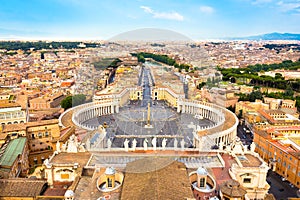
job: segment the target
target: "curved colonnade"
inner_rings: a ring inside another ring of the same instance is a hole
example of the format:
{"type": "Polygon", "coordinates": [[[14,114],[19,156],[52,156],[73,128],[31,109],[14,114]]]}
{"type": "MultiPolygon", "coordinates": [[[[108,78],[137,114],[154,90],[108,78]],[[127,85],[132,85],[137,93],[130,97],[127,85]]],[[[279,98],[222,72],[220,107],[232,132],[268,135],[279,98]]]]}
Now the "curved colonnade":
{"type": "MultiPolygon", "coordinates": [[[[191,125],[193,129],[193,139],[194,147],[199,149],[203,149],[204,147],[217,145],[220,146],[228,144],[236,138],[236,134],[238,122],[238,120],[234,113],[220,106],[206,102],[196,101],[185,99],[178,99],[177,104],[177,113],[187,113],[193,115],[199,115],[214,122],[214,124],[210,126],[206,127],[202,127],[191,125]]],[[[113,99],[97,101],[80,105],[72,108],[68,110],[60,116],[59,121],[61,126],[64,126],[62,119],[67,112],[72,112],[72,120],[73,124],[80,128],[85,129],[91,131],[96,129],[99,127],[87,125],[82,123],[90,119],[119,112],[120,105],[120,101],[116,98],[113,99]]]]}

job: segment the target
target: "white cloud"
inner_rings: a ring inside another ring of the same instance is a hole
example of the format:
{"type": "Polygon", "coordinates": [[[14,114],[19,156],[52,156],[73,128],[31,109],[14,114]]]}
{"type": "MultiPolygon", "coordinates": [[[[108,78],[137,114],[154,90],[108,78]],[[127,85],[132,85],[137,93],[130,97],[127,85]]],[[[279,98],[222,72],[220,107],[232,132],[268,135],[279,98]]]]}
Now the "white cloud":
{"type": "Polygon", "coordinates": [[[288,1],[279,1],[277,4],[280,8],[282,11],[287,12],[291,11],[300,12],[300,1],[298,0],[292,0],[288,1]]]}
{"type": "Polygon", "coordinates": [[[153,17],[154,18],[167,19],[172,20],[183,21],[184,19],[184,17],[178,13],[174,11],[170,12],[158,12],[153,10],[149,7],[145,6],[140,6],[140,8],[144,10],[144,12],[151,14],[153,17]]]}
{"type": "Polygon", "coordinates": [[[144,6],[140,6],[141,10],[142,8],[146,13],[150,13],[153,14],[154,12],[150,7],[144,6]]]}
{"type": "Polygon", "coordinates": [[[263,4],[272,2],[272,0],[255,0],[251,3],[255,5],[259,4],[263,4]]]}
{"type": "Polygon", "coordinates": [[[209,6],[201,6],[200,9],[201,12],[207,14],[211,14],[215,12],[214,8],[209,6]]]}

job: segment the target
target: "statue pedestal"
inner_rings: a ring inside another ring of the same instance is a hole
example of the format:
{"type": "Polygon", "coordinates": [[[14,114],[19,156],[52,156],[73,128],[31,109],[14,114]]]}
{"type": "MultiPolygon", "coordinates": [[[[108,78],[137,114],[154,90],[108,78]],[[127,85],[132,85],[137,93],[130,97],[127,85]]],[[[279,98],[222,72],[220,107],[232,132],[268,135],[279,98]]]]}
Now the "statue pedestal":
{"type": "Polygon", "coordinates": [[[154,127],[150,124],[148,124],[143,127],[145,128],[152,128],[154,127]]]}

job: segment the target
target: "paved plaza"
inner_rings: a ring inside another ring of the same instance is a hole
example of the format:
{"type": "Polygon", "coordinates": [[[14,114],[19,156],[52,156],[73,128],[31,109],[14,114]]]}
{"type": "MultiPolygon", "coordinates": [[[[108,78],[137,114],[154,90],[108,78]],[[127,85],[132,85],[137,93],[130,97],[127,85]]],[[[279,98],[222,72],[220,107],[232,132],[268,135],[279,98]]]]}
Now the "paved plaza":
{"type": "MultiPolygon", "coordinates": [[[[184,113],[177,113],[176,108],[171,107],[164,101],[153,100],[151,97],[152,88],[155,84],[148,65],[147,63],[141,70],[140,76],[137,84],[143,88],[143,96],[142,100],[134,101],[129,101],[128,104],[120,108],[119,113],[110,114],[101,116],[87,120],[82,124],[96,127],[103,124],[106,129],[107,134],[105,139],[112,142],[111,147],[116,148],[123,148],[126,138],[131,144],[134,138],[136,142],[136,147],[143,147],[145,139],[146,139],[148,147],[154,146],[161,147],[164,139],[166,142],[165,147],[183,146],[186,148],[193,148],[193,132],[196,126],[204,128],[214,125],[214,122],[207,119],[201,119],[197,118],[193,115],[184,113]],[[148,114],[149,110],[148,106],[150,106],[150,119],[148,114]]],[[[98,135],[94,135],[93,141],[97,140],[98,135]]],[[[212,141],[208,142],[212,145],[213,147],[212,141]]]]}
{"type": "Polygon", "coordinates": [[[202,119],[200,120],[189,114],[185,114],[177,113],[175,109],[170,108],[164,101],[155,101],[152,103],[151,110],[150,124],[152,128],[145,127],[147,124],[147,107],[141,105],[143,101],[130,101],[129,104],[121,108],[119,113],[102,116],[86,121],[85,123],[93,126],[97,126],[106,124],[107,138],[112,141],[112,147],[123,147],[123,144],[126,138],[130,140],[135,138],[137,142],[137,147],[143,147],[143,142],[146,137],[150,144],[152,139],[156,136],[157,140],[157,147],[161,146],[163,138],[167,139],[166,147],[174,147],[175,137],[178,142],[178,148],[181,140],[184,139],[186,148],[193,147],[193,140],[192,142],[193,134],[192,135],[193,129],[191,125],[197,125],[201,127],[205,127],[213,125],[215,123],[207,119],[202,119]]]}

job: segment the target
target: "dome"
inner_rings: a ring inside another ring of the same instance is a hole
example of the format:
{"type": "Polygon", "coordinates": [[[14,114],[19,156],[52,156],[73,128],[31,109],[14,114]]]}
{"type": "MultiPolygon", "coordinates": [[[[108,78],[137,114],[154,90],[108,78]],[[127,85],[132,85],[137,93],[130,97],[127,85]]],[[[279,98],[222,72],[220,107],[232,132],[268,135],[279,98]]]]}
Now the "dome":
{"type": "Polygon", "coordinates": [[[199,167],[196,172],[197,172],[197,175],[207,175],[208,174],[207,170],[203,167],[199,167]]]}
{"type": "Polygon", "coordinates": [[[112,167],[108,167],[107,169],[106,167],[105,174],[108,175],[112,175],[116,173],[116,170],[112,167]]]}
{"type": "Polygon", "coordinates": [[[65,193],[64,197],[74,197],[74,192],[71,190],[67,190],[65,193]]]}

